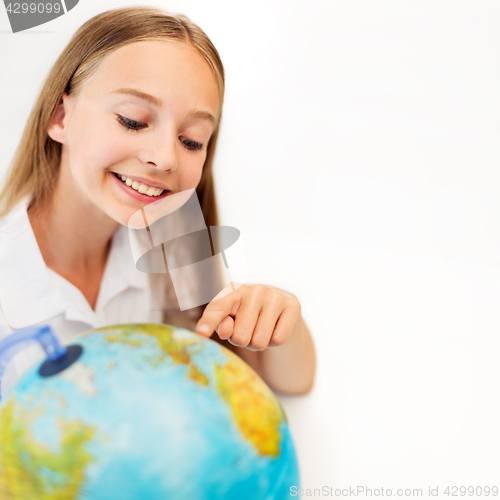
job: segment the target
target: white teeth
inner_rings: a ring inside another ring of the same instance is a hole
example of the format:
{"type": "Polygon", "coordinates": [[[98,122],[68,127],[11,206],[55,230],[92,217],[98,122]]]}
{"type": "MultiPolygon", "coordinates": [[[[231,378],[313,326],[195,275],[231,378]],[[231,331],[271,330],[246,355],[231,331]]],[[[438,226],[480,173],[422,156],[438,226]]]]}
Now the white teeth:
{"type": "Polygon", "coordinates": [[[121,174],[116,174],[117,177],[121,178],[121,180],[129,186],[141,193],[150,196],[158,196],[163,193],[164,190],[160,188],[156,188],[133,180],[121,174]]]}

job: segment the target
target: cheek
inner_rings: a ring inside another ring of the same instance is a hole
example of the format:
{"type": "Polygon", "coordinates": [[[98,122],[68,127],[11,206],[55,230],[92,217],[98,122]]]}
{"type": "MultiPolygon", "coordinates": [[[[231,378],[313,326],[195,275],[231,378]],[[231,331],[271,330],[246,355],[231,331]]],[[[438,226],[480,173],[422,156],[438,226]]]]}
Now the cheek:
{"type": "Polygon", "coordinates": [[[92,172],[95,176],[100,170],[103,174],[108,168],[113,170],[112,166],[121,161],[126,157],[127,148],[131,143],[124,138],[118,138],[108,132],[90,131],[87,130],[79,136],[76,147],[70,148],[70,156],[73,165],[77,166],[78,173],[87,172],[92,172]]]}
{"type": "Polygon", "coordinates": [[[184,174],[180,183],[181,190],[185,190],[189,189],[196,188],[200,181],[203,171],[203,167],[204,159],[203,162],[198,161],[200,160],[191,162],[188,168],[184,169],[184,174]]]}

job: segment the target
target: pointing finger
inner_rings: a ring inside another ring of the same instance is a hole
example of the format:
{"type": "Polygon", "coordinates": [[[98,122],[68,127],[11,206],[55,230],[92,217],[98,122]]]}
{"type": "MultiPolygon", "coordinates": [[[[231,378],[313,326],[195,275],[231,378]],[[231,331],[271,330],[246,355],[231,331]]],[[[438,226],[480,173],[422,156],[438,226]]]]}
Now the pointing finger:
{"type": "Polygon", "coordinates": [[[232,293],[213,301],[208,304],[203,313],[196,326],[196,332],[209,338],[222,321],[229,315],[235,316],[238,306],[238,294],[232,293]]]}

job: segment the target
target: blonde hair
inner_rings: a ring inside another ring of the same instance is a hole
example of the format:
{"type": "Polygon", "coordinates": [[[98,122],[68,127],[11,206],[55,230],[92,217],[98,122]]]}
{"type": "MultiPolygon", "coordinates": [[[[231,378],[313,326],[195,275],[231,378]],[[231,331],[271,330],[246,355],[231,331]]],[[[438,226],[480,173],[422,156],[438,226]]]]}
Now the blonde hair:
{"type": "Polygon", "coordinates": [[[218,53],[206,34],[186,16],[178,14],[174,15],[155,7],[137,6],[110,10],[99,14],[84,23],[75,33],[55,63],[45,80],[38,98],[29,117],[19,144],[9,168],[4,186],[0,194],[0,216],[6,215],[25,195],[32,194],[31,206],[34,210],[51,202],[59,171],[62,145],[50,138],[47,131],[51,119],[62,99],[63,93],[77,95],[84,84],[97,68],[101,60],[109,53],[127,44],[149,40],[162,40],[175,41],[193,46],[205,59],[215,75],[219,90],[220,104],[215,128],[207,146],[207,153],[200,182],[196,190],[207,227],[219,225],[213,178],[212,167],[219,129],[225,86],[224,69],[218,53]]]}
{"type": "Polygon", "coordinates": [[[212,172],[212,166],[218,134],[225,86],[224,71],[218,52],[204,32],[184,15],[173,15],[154,7],[128,7],[106,11],[90,19],[79,28],[57,60],[46,78],[39,96],[28,119],[25,129],[8,171],[6,181],[0,195],[0,216],[4,215],[26,195],[33,193],[32,204],[34,209],[51,200],[60,166],[61,144],[51,139],[47,133],[47,128],[56,109],[61,102],[63,93],[77,95],[83,84],[93,73],[104,56],[126,44],[148,40],[172,40],[191,45],[203,56],[213,70],[219,87],[220,105],[216,125],[207,147],[207,155],[197,192],[207,225],[218,225],[218,221],[212,172]]]}

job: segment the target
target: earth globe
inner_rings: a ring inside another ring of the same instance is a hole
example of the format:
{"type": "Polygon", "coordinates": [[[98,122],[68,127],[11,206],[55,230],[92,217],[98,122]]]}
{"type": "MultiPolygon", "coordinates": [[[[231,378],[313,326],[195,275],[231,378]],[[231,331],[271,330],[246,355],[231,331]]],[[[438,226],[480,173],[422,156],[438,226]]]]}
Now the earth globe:
{"type": "Polygon", "coordinates": [[[0,400],[0,499],[5,500],[247,500],[271,500],[289,498],[291,486],[299,486],[299,472],[295,449],[284,411],[272,391],[254,371],[235,354],[216,342],[185,329],[156,324],[127,324],[95,329],[79,334],[66,347],[59,344],[49,326],[19,330],[0,343],[0,377],[8,359],[29,341],[39,341],[47,353],[47,358],[31,367],[0,400]]]}

